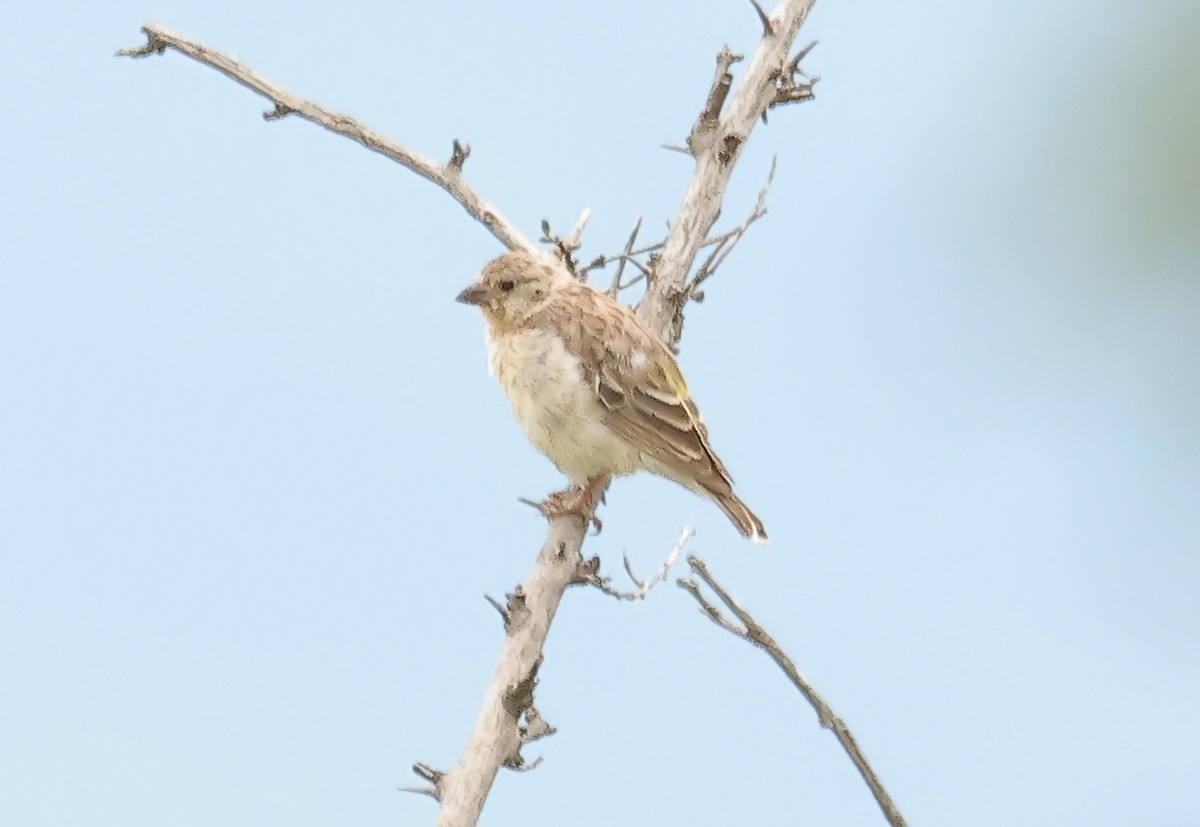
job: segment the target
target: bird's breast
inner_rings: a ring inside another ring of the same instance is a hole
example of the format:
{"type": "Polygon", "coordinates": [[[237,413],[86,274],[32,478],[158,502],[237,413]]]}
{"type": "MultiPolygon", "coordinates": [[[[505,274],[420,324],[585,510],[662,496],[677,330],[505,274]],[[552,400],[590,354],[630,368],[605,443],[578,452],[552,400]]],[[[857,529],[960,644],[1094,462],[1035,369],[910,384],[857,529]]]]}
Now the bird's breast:
{"type": "Polygon", "coordinates": [[[523,424],[532,420],[552,420],[575,414],[591,397],[578,358],[568,352],[559,338],[548,331],[524,330],[488,337],[489,364],[492,375],[499,381],[523,424]]]}
{"type": "Polygon", "coordinates": [[[489,332],[487,340],[490,371],[504,389],[516,416],[531,442],[566,473],[576,479],[583,479],[600,472],[628,473],[625,468],[635,462],[636,454],[604,424],[602,408],[578,358],[567,349],[560,338],[549,330],[528,329],[500,334],[489,332]]]}

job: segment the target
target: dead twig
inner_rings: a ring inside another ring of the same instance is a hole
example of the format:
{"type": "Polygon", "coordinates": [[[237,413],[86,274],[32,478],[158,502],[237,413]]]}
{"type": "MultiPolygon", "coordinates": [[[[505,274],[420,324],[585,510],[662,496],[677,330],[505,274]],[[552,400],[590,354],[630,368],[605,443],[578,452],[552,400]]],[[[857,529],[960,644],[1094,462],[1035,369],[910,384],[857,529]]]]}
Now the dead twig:
{"type": "MultiPolygon", "coordinates": [[[[625,245],[623,253],[619,260],[618,268],[608,292],[614,299],[623,287],[621,281],[626,264],[641,228],[643,218],[639,214],[637,218],[625,245]]],[[[596,266],[603,267],[606,261],[603,255],[592,264],[596,266]]]]}
{"type": "Polygon", "coordinates": [[[766,200],[773,181],[777,165],[777,157],[773,156],[769,172],[765,183],[759,193],[754,208],[743,222],[732,230],[720,236],[711,253],[696,271],[686,290],[688,296],[698,302],[703,301],[704,295],[699,289],[703,282],[712,277],[753,223],[767,214],[766,200]]]}
{"type": "Polygon", "coordinates": [[[445,773],[433,769],[427,765],[418,762],[412,765],[413,772],[427,782],[427,786],[417,786],[397,787],[398,791],[428,796],[440,802],[441,797],[443,780],[445,773]]]}
{"type": "Polygon", "coordinates": [[[635,590],[626,592],[612,587],[610,578],[600,578],[596,572],[588,582],[604,593],[618,600],[631,601],[643,599],[657,585],[665,581],[671,569],[682,554],[686,545],[696,532],[690,527],[685,527],[677,541],[655,573],[644,581],[638,578],[633,571],[631,563],[627,554],[623,554],[625,571],[635,586],[635,590]]]}
{"type": "Polygon", "coordinates": [[[585,280],[588,268],[580,268],[573,254],[581,247],[581,236],[592,214],[590,208],[585,207],[582,211],[572,232],[565,238],[560,236],[553,232],[548,220],[543,219],[541,223],[542,235],[541,242],[552,245],[556,255],[563,263],[571,274],[581,281],[585,280]]]}

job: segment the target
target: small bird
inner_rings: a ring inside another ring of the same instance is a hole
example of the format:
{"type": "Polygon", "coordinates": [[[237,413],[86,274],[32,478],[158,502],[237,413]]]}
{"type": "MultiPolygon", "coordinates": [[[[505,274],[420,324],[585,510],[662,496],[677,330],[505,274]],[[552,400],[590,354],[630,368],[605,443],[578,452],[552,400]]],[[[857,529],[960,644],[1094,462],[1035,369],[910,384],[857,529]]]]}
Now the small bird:
{"type": "Polygon", "coordinates": [[[573,278],[562,266],[545,261],[530,252],[514,250],[485,264],[478,280],[457,295],[458,302],[479,306],[485,319],[490,372],[497,378],[529,440],[569,478],[573,488],[551,495],[540,507],[549,517],[572,512],[593,520],[596,493],[610,477],[648,469],[716,502],[745,537],[762,545],[768,541],[762,521],[733,493],[732,479],[709,444],[707,432],[672,352],[643,320],[613,297],[573,278]]]}

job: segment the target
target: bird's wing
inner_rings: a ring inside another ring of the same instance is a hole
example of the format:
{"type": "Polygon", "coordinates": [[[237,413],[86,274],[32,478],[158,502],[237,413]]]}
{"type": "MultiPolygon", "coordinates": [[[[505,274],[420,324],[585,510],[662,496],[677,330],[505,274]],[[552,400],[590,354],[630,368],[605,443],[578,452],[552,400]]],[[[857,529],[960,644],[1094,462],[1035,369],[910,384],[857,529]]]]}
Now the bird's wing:
{"type": "Polygon", "coordinates": [[[711,490],[730,491],[732,479],[711,447],[699,410],[691,398],[674,356],[653,331],[626,306],[586,285],[574,285],[543,311],[545,322],[561,337],[566,348],[581,360],[586,380],[590,383],[604,409],[606,425],[623,438],[681,478],[711,490]]]}

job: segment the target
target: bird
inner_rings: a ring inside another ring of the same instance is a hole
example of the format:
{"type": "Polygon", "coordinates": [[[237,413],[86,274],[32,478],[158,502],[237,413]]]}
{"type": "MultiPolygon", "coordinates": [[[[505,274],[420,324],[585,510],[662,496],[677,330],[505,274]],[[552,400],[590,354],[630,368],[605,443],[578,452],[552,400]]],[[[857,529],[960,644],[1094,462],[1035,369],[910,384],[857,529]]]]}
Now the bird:
{"type": "Polygon", "coordinates": [[[549,517],[573,513],[593,522],[597,495],[611,478],[646,470],[676,482],[716,503],[745,537],[758,544],[768,543],[764,524],[734,492],[732,479],[710,444],[706,428],[673,353],[649,325],[631,309],[603,291],[575,278],[565,267],[526,250],[514,250],[487,262],[477,280],[457,294],[457,302],[478,306],[484,317],[489,370],[503,388],[526,437],[568,477],[572,487],[549,496],[539,507],[549,517]]]}

